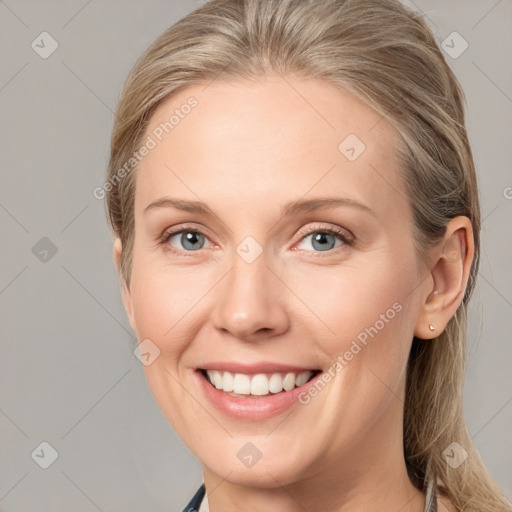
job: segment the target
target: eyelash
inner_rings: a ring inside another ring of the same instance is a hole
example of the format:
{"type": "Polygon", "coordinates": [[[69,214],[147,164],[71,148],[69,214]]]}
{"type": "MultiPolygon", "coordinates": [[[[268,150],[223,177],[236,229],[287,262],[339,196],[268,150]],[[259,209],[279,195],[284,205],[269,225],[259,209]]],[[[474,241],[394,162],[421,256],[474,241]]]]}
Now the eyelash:
{"type": "MultiPolygon", "coordinates": [[[[344,244],[328,251],[306,251],[314,254],[314,257],[323,256],[321,252],[326,252],[328,256],[340,250],[344,250],[348,246],[352,246],[354,243],[354,239],[352,235],[349,235],[347,231],[336,227],[327,228],[319,226],[305,229],[299,231],[298,234],[300,238],[299,242],[303,241],[306,236],[317,233],[323,233],[331,235],[340,239],[344,244]]],[[[160,239],[159,244],[163,246],[165,250],[171,252],[176,255],[186,257],[191,256],[191,253],[198,252],[201,250],[195,251],[187,251],[176,249],[168,244],[169,240],[175,235],[187,231],[200,234],[208,238],[206,234],[196,227],[192,225],[185,224],[178,227],[178,228],[169,230],[164,233],[160,239]]]]}

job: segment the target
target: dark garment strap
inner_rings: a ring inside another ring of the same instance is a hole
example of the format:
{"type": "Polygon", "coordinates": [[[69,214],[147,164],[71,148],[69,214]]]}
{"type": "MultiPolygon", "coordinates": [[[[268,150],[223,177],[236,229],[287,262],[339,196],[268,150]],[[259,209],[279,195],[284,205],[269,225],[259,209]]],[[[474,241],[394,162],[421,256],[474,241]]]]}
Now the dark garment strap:
{"type": "Polygon", "coordinates": [[[184,508],[182,512],[198,512],[200,506],[203,499],[205,495],[205,487],[204,483],[203,483],[186,507],[184,508]]]}

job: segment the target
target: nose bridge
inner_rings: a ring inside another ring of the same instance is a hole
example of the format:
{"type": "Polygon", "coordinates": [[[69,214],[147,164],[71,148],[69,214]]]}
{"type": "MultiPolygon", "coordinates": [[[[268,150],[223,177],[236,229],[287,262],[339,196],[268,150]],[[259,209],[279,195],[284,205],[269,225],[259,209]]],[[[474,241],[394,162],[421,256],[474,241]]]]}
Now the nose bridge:
{"type": "Polygon", "coordinates": [[[254,252],[251,257],[246,257],[255,247],[251,248],[249,240],[248,245],[241,244],[237,249],[237,254],[233,254],[233,263],[230,271],[219,288],[215,302],[213,320],[216,328],[227,331],[240,338],[248,339],[263,332],[274,335],[282,332],[287,329],[288,321],[283,294],[277,293],[278,283],[275,277],[267,266],[267,260],[263,252],[254,258],[254,252]],[[244,253],[243,249],[250,249],[244,253]]]}

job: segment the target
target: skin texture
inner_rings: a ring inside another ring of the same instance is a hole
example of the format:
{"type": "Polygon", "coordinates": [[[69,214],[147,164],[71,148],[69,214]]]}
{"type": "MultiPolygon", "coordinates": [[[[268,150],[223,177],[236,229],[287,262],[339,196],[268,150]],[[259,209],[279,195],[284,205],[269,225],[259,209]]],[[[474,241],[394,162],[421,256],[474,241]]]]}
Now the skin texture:
{"type": "MultiPolygon", "coordinates": [[[[461,303],[473,254],[471,223],[463,216],[450,221],[444,240],[431,251],[429,268],[420,268],[412,239],[412,218],[394,151],[397,135],[385,119],[352,95],[320,80],[272,76],[253,82],[216,80],[208,85],[190,87],[162,103],[151,118],[148,134],[193,95],[199,103],[141,162],[136,177],[134,256],[130,285],[122,287],[126,311],[139,340],[150,339],[162,352],[144,371],[156,401],[181,438],[202,463],[211,510],[281,511],[423,511],[424,497],[408,480],[404,462],[402,422],[406,364],[414,334],[427,341],[440,333],[461,303]],[[328,371],[362,331],[377,322],[397,302],[402,308],[306,406],[298,403],[276,417],[254,421],[233,418],[218,411],[204,396],[195,370],[212,361],[275,362],[328,371]],[[282,217],[281,208],[290,201],[327,197],[346,197],[367,206],[371,211],[344,205],[282,217]],[[143,209],[164,197],[204,202],[214,214],[188,212],[169,207],[143,209]],[[178,235],[163,243],[161,239],[167,230],[185,225],[206,235],[195,244],[203,248],[187,251],[178,235]],[[337,227],[351,234],[352,244],[339,239],[324,252],[313,242],[313,234],[337,227]],[[367,148],[355,161],[349,161],[337,147],[350,134],[356,134],[367,148]],[[253,263],[247,263],[237,252],[238,245],[251,235],[264,251],[253,263]],[[262,453],[262,459],[248,469],[236,454],[249,441],[262,453]]],[[[113,256],[118,266],[122,247],[116,239],[113,256]]]]}

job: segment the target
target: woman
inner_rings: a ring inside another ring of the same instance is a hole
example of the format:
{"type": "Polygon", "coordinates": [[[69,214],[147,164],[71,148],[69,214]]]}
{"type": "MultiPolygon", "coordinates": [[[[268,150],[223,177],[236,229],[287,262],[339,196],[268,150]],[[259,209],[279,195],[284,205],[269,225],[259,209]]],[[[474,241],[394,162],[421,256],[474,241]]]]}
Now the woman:
{"type": "Polygon", "coordinates": [[[509,505],[479,459],[462,413],[466,311],[478,268],[480,216],[474,165],[465,127],[463,93],[423,19],[396,1],[214,0],[198,8],[164,33],[137,62],[125,85],[116,113],[108,172],[107,211],[115,235],[114,258],[120,272],[124,305],[138,339],[150,390],[174,429],[203,465],[204,483],[185,510],[313,510],[504,511],[509,505]]]}

